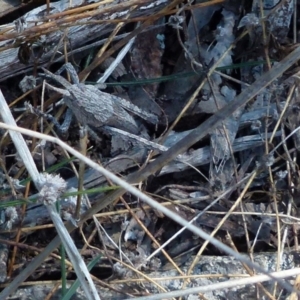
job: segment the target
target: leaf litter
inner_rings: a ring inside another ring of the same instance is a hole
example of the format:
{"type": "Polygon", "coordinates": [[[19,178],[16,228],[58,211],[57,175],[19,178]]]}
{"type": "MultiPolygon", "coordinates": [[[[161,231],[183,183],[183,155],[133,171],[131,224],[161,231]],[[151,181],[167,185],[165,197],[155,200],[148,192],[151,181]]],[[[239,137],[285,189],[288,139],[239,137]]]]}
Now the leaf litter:
{"type": "MultiPolygon", "coordinates": [[[[192,130],[233,102],[240,93],[256,82],[298,46],[297,20],[292,17],[300,12],[292,0],[270,1],[255,0],[244,6],[238,1],[179,2],[179,6],[171,12],[165,11],[167,1],[149,1],[126,3],[120,8],[114,1],[105,8],[98,3],[74,1],[72,5],[81,9],[81,15],[68,9],[68,1],[36,7],[14,22],[0,26],[1,41],[0,49],[1,88],[19,126],[50,133],[49,123],[24,109],[26,100],[36,109],[52,115],[64,122],[64,108],[60,96],[75,116],[68,131],[67,143],[79,149],[78,123],[92,125],[98,139],[89,134],[87,155],[123,178],[143,168],[189,135],[192,130]],[[67,71],[57,78],[53,73],[66,64],[66,56],[80,82],[78,86],[68,82],[67,71]],[[103,92],[90,85],[117,60],[117,66],[108,78],[103,92]],[[125,58],[120,59],[120,49],[131,37],[135,39],[125,58]],[[17,86],[25,76],[31,76],[29,88],[17,86]],[[217,63],[218,69],[211,73],[211,68],[217,63]],[[152,84],[145,84],[145,80],[153,80],[152,84]],[[85,105],[75,106],[75,100],[85,105]],[[163,81],[164,76],[169,76],[171,80],[163,81]],[[164,14],[157,16],[159,9],[164,14]],[[129,23],[125,27],[121,20],[129,23]]],[[[233,248],[242,253],[248,253],[268,271],[291,270],[297,265],[298,234],[299,177],[297,160],[299,148],[299,114],[298,67],[296,62],[284,74],[278,76],[249,102],[239,107],[204,139],[193,145],[170,163],[164,165],[145,181],[139,183],[139,188],[180,216],[233,248]],[[242,200],[228,216],[224,217],[242,196],[242,200]],[[294,258],[288,264],[288,254],[294,258]],[[285,139],[292,132],[292,138],[285,139]]],[[[104,257],[93,273],[100,281],[99,295],[105,299],[127,298],[200,286],[220,282],[220,278],[209,278],[210,274],[252,274],[245,266],[225,254],[223,250],[209,244],[204,247],[204,241],[163,214],[157,208],[150,208],[129,192],[114,201],[83,226],[73,237],[87,262],[100,252],[104,257]],[[155,283],[149,278],[189,274],[206,276],[195,280],[194,284],[183,279],[166,280],[155,283]]],[[[3,207],[0,224],[3,248],[2,263],[4,267],[0,279],[4,283],[17,276],[27,264],[21,257],[27,254],[27,262],[32,259],[32,245],[43,247],[55,233],[48,225],[51,221],[46,209],[33,201],[22,208],[21,202],[12,206],[13,198],[32,200],[36,197],[33,186],[25,193],[20,185],[28,176],[11,142],[2,129],[1,152],[3,207]],[[26,240],[13,256],[13,263],[22,267],[8,266],[7,255],[11,239],[21,244],[26,236],[26,240]],[[21,225],[23,232],[16,234],[21,225]],[[30,254],[23,252],[24,247],[30,254]]],[[[59,165],[55,171],[67,181],[68,188],[78,188],[78,180],[72,171],[79,165],[77,160],[63,164],[66,157],[64,151],[50,142],[39,146],[27,136],[26,142],[35,149],[33,156],[40,172],[59,165]]],[[[286,290],[273,287],[270,282],[258,285],[258,291],[252,285],[237,287],[234,293],[228,289],[208,291],[202,295],[207,299],[233,299],[250,298],[257,292],[260,299],[271,299],[270,295],[295,297],[286,290]]],[[[87,190],[111,184],[105,177],[89,168],[84,168],[83,187],[87,190]]],[[[60,201],[61,214],[69,219],[75,214],[76,198],[66,197],[60,201]]],[[[81,214],[88,212],[90,207],[103,199],[104,192],[99,192],[85,197],[81,207],[81,214]]],[[[28,280],[59,279],[51,267],[50,259],[49,272],[41,272],[43,265],[28,280]]],[[[14,293],[19,297],[26,297],[26,291],[20,287],[14,293]]],[[[41,290],[45,295],[58,287],[50,286],[41,290]]],[[[56,261],[53,269],[60,271],[56,261]]]]}

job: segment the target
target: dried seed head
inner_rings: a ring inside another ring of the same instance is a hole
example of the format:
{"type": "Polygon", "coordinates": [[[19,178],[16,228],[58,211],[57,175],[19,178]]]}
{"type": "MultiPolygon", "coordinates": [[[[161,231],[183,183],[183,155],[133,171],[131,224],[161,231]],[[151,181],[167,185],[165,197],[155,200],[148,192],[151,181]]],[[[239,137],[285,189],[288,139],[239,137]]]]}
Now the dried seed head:
{"type": "Polygon", "coordinates": [[[42,187],[39,194],[39,200],[45,204],[45,205],[53,203],[58,199],[65,190],[67,185],[66,184],[65,180],[63,179],[58,175],[54,175],[46,173],[42,174],[41,175],[41,180],[40,184],[42,187]]]}
{"type": "Polygon", "coordinates": [[[6,230],[10,230],[12,227],[13,223],[17,222],[19,218],[18,215],[17,211],[15,207],[7,207],[5,210],[6,224],[5,228],[6,230]]]}

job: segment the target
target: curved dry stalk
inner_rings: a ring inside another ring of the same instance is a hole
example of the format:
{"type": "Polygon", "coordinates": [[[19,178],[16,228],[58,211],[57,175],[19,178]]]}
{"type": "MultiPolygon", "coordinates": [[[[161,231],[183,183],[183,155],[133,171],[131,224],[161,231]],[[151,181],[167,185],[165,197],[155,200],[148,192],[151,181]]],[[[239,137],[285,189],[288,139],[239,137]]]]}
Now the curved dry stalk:
{"type": "MultiPolygon", "coordinates": [[[[23,136],[18,132],[12,131],[8,131],[18,152],[32,179],[36,187],[39,191],[39,195],[42,201],[46,206],[62,242],[67,252],[69,257],[73,264],[74,269],[81,283],[81,285],[85,292],[87,299],[100,299],[98,293],[87,268],[73,241],[65,227],[55,206],[55,203],[64,191],[66,187],[66,183],[61,177],[47,174],[40,174],[37,169],[23,136]],[[87,281],[86,283],[85,277],[87,281]]],[[[7,123],[16,126],[16,123],[6,102],[1,91],[0,94],[1,118],[7,123]]]]}

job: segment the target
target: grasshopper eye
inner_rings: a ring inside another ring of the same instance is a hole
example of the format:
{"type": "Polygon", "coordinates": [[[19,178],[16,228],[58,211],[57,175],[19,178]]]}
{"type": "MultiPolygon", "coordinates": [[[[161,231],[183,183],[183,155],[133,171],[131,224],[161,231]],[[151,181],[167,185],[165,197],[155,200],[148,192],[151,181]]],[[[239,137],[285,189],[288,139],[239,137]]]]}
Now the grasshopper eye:
{"type": "Polygon", "coordinates": [[[18,52],[18,58],[20,62],[26,65],[28,64],[31,56],[32,51],[31,48],[32,44],[28,42],[29,43],[24,43],[20,45],[18,52]]]}

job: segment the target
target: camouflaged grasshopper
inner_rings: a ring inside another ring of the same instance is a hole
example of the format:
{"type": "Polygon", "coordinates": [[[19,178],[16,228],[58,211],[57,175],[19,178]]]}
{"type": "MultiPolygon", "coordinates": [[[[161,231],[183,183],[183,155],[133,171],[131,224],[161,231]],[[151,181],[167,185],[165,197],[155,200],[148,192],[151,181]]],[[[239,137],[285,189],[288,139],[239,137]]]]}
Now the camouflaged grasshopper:
{"type": "Polygon", "coordinates": [[[67,63],[56,73],[60,73],[66,69],[69,73],[73,82],[73,85],[63,77],[52,73],[44,68],[42,68],[45,74],[44,76],[55,81],[64,87],[64,89],[58,88],[46,83],[48,87],[62,94],[64,102],[76,117],[80,124],[91,126],[97,129],[107,128],[110,133],[112,128],[116,128],[135,135],[138,135],[141,131],[140,127],[132,115],[136,115],[145,120],[154,124],[158,122],[157,116],[142,110],[135,105],[124,99],[101,91],[96,87],[92,85],[87,85],[80,83],[76,72],[72,64],[67,63]]]}

